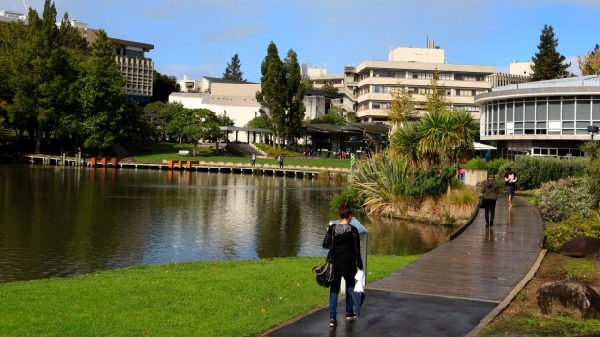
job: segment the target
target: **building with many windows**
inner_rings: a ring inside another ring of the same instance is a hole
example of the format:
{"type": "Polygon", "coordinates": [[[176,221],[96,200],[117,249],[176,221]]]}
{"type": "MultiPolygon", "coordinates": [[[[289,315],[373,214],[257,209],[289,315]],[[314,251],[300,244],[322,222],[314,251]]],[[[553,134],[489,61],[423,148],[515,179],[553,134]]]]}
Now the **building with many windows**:
{"type": "MultiPolygon", "coordinates": [[[[153,82],[154,64],[152,59],[146,57],[145,53],[155,48],[152,44],[125,40],[109,37],[115,48],[116,52],[115,60],[119,67],[120,72],[126,80],[125,89],[125,93],[128,98],[143,103],[149,103],[153,92],[153,82]]],[[[78,29],[80,33],[84,36],[90,45],[96,38],[96,30],[88,28],[87,24],[74,21],[70,23],[78,29]]]]}
{"type": "Polygon", "coordinates": [[[472,113],[475,119],[479,119],[479,106],[474,103],[474,96],[491,91],[491,84],[486,78],[495,72],[495,66],[450,64],[446,63],[444,50],[434,45],[433,40],[428,40],[427,48],[407,48],[403,47],[390,50],[388,61],[365,61],[354,67],[349,66],[345,67],[343,75],[334,76],[320,73],[318,77],[310,77],[316,87],[327,81],[339,88],[341,93],[347,94],[354,101],[354,109],[360,122],[373,123],[386,123],[388,119],[388,112],[391,107],[392,93],[396,90],[405,89],[411,92],[417,108],[426,102],[428,90],[435,71],[439,73],[438,85],[444,88],[447,99],[452,104],[454,109],[463,109],[472,113]]]}
{"type": "Polygon", "coordinates": [[[579,148],[583,142],[591,139],[594,134],[590,130],[597,132],[600,125],[600,75],[577,77],[517,84],[494,88],[491,92],[478,95],[474,102],[481,107],[480,132],[481,140],[496,141],[499,155],[509,159],[521,154],[538,156],[570,157],[583,155],[579,148]]]}

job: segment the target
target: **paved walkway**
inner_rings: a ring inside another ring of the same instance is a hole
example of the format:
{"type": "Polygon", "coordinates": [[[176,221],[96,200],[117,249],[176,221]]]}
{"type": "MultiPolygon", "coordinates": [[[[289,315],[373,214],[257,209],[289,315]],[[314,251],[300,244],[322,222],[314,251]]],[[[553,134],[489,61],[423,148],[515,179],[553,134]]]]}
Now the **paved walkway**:
{"type": "MultiPolygon", "coordinates": [[[[343,322],[343,312],[338,312],[339,324],[335,329],[328,328],[328,307],[323,307],[274,329],[264,335],[269,336],[453,336],[474,336],[500,312],[533,275],[543,257],[543,252],[540,247],[543,234],[543,224],[536,210],[523,199],[515,198],[514,207],[509,209],[506,194],[501,192],[497,205],[494,227],[485,228],[484,213],[481,209],[471,224],[455,239],[424,255],[414,262],[378,281],[367,284],[365,291],[366,295],[359,322],[343,322]]],[[[342,302],[338,308],[344,307],[342,302]]]]}

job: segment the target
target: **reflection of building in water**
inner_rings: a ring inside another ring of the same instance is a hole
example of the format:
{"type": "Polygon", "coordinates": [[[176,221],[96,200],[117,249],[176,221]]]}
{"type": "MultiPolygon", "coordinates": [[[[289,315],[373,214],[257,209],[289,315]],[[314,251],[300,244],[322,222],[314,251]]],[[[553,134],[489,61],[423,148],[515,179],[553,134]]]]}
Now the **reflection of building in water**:
{"type": "Polygon", "coordinates": [[[453,232],[453,228],[450,226],[425,224],[404,220],[385,218],[370,219],[367,217],[361,218],[361,223],[367,228],[369,237],[369,250],[370,254],[379,254],[383,255],[396,254],[412,255],[413,254],[422,254],[430,251],[446,242],[449,235],[453,232]]]}

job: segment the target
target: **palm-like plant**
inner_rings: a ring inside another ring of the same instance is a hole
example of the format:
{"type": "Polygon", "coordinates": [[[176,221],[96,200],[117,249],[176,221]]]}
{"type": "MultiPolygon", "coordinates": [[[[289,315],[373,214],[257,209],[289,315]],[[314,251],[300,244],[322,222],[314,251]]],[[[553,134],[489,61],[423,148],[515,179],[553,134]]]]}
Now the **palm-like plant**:
{"type": "Polygon", "coordinates": [[[359,197],[364,200],[363,207],[369,214],[392,216],[397,216],[401,214],[405,211],[406,203],[402,202],[405,197],[404,189],[409,178],[410,171],[409,166],[406,161],[399,156],[392,153],[385,153],[373,155],[370,159],[358,162],[356,174],[353,181],[353,186],[358,192],[359,197]]]}
{"type": "Polygon", "coordinates": [[[419,166],[421,159],[420,153],[418,147],[420,136],[418,130],[417,125],[413,124],[409,124],[398,128],[392,133],[390,141],[390,148],[391,152],[406,160],[411,168],[415,168],[419,166]]]}

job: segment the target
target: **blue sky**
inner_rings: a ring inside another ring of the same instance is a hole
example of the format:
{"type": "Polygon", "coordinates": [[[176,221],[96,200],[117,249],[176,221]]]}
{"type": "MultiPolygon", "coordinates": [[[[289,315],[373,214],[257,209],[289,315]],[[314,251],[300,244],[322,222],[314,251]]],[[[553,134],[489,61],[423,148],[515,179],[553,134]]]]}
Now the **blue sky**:
{"type": "MultiPolygon", "coordinates": [[[[446,62],[456,64],[495,65],[497,71],[507,72],[509,64],[512,60],[527,61],[536,53],[543,24],[551,25],[558,40],[558,51],[572,62],[571,71],[579,74],[576,57],[590,51],[600,39],[600,0],[420,0],[416,1],[396,0],[306,0],[302,1],[282,0],[55,0],[59,18],[67,11],[70,18],[87,23],[89,28],[104,29],[111,37],[153,44],[155,48],[146,55],[154,60],[156,70],[167,75],[199,79],[203,76],[220,77],[234,54],[239,55],[243,77],[252,82],[260,82],[260,65],[272,40],[277,45],[280,58],[284,59],[290,48],[298,54],[298,60],[322,68],[326,66],[329,74],[341,74],[345,65],[356,65],[368,60],[387,60],[389,48],[404,47],[425,47],[428,37],[445,50],[446,62]]],[[[24,11],[23,0],[0,0],[0,10],[24,11]]],[[[41,13],[44,0],[28,0],[31,6],[41,13]]]]}

